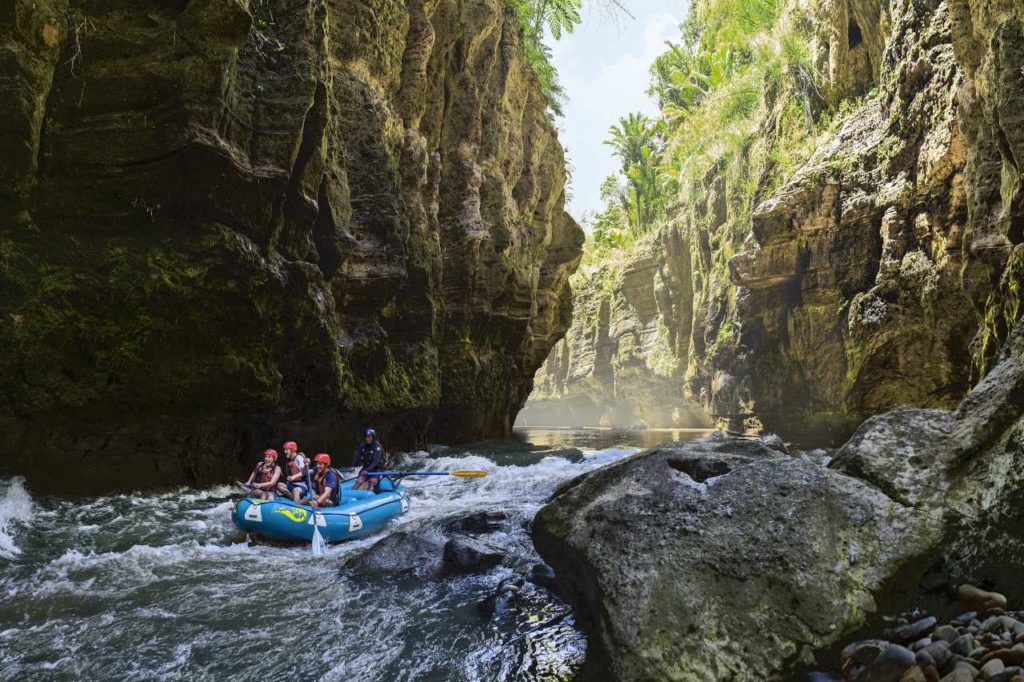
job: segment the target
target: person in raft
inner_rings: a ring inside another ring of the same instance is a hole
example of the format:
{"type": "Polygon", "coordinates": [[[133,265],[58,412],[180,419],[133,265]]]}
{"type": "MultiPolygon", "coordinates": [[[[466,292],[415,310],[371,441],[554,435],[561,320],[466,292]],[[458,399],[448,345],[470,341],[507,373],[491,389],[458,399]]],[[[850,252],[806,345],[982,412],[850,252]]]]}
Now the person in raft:
{"type": "Polygon", "coordinates": [[[312,474],[312,497],[307,504],[314,507],[325,507],[337,505],[340,501],[340,489],[341,479],[335,470],[331,468],[331,460],[329,455],[325,453],[319,453],[314,457],[315,469],[312,474]]]}
{"type": "Polygon", "coordinates": [[[283,448],[286,458],[285,478],[277,484],[278,491],[282,494],[291,497],[294,502],[298,503],[308,494],[307,479],[307,462],[304,454],[298,451],[298,445],[293,441],[284,442],[283,448]]]}
{"type": "Polygon", "coordinates": [[[252,491],[250,496],[269,501],[275,499],[274,491],[281,476],[281,468],[277,465],[278,453],[273,449],[267,449],[264,453],[263,461],[254,468],[249,478],[244,485],[252,491]]]}
{"type": "Polygon", "coordinates": [[[385,452],[383,446],[377,441],[375,429],[367,428],[364,433],[364,442],[359,445],[355,451],[352,468],[362,467],[356,481],[355,489],[375,490],[379,482],[380,476],[367,476],[368,472],[380,471],[385,463],[385,452]]]}

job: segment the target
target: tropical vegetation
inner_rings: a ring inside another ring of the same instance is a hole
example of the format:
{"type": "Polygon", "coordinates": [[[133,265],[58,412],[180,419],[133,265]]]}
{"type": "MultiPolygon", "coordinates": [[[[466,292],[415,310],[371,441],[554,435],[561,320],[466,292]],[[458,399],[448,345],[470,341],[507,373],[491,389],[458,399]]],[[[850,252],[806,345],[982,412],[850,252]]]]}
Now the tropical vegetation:
{"type": "Polygon", "coordinates": [[[697,0],[681,27],[679,39],[667,43],[665,51],[652,63],[650,93],[661,109],[655,120],[633,112],[611,127],[607,141],[622,164],[619,173],[606,179],[602,186],[603,210],[592,219],[588,260],[595,260],[610,250],[625,247],[696,197],[707,196],[707,182],[724,181],[739,216],[748,215],[756,198],[779,186],[809,154],[824,122],[825,97],[819,91],[810,53],[811,27],[806,4],[791,0],[697,0]]]}
{"type": "MultiPolygon", "coordinates": [[[[558,80],[558,74],[551,62],[551,49],[545,42],[546,35],[557,41],[565,34],[571,34],[581,20],[583,0],[511,0],[519,19],[527,62],[538,79],[547,98],[551,113],[561,116],[565,93],[558,80]]],[[[629,15],[629,11],[620,0],[590,0],[596,7],[629,15]]]]}

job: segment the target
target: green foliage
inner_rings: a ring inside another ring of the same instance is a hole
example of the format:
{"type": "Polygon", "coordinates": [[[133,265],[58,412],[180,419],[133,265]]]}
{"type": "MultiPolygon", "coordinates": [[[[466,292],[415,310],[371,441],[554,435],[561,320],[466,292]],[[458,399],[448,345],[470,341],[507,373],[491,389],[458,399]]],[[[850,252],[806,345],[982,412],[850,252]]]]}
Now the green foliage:
{"type": "Polygon", "coordinates": [[[605,209],[596,217],[585,260],[595,261],[612,250],[623,248],[664,219],[669,208],[705,200],[713,190],[710,183],[720,183],[730,205],[730,237],[716,247],[724,255],[740,244],[749,231],[749,214],[755,202],[788,181],[813,150],[820,131],[830,125],[812,65],[810,7],[798,0],[696,0],[675,41],[666,42],[666,50],[652,63],[649,93],[659,104],[662,115],[653,121],[632,113],[611,129],[608,141],[622,163],[621,175],[606,182],[604,188],[619,187],[620,192],[602,191],[605,209]]]}
{"type": "MultiPolygon", "coordinates": [[[[663,215],[668,196],[674,188],[673,183],[662,174],[661,168],[665,146],[665,129],[662,121],[654,121],[639,113],[631,113],[609,129],[609,138],[604,142],[613,148],[615,154],[621,161],[621,171],[626,183],[625,191],[611,196],[621,208],[627,225],[634,236],[648,231],[657,219],[663,215]]],[[[608,220],[611,216],[604,216],[601,220],[608,220]]],[[[601,194],[608,185],[607,180],[601,194]]],[[[606,197],[606,206],[610,205],[606,197]]]]}
{"type": "Polygon", "coordinates": [[[551,56],[550,48],[543,41],[545,28],[553,39],[558,40],[565,34],[571,33],[581,20],[582,0],[513,0],[521,28],[526,62],[537,77],[546,96],[552,111],[557,115],[561,115],[561,105],[564,101],[565,94],[558,81],[557,73],[550,62],[551,56]]]}

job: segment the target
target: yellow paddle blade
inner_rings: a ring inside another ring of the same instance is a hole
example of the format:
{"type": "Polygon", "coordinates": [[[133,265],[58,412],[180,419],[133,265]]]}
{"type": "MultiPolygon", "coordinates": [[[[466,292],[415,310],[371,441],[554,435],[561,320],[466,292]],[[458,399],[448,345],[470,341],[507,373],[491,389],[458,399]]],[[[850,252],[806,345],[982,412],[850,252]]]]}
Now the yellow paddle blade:
{"type": "Polygon", "coordinates": [[[487,475],[487,471],[478,470],[458,470],[447,472],[452,476],[467,478],[475,478],[484,477],[487,475]]]}

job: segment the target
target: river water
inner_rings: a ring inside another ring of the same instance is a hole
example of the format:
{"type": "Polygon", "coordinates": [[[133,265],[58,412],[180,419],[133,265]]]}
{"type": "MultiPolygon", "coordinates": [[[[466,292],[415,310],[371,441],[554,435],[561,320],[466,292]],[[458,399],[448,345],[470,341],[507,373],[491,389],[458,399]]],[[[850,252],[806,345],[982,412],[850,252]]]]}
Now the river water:
{"type": "Polygon", "coordinates": [[[34,496],[20,479],[0,479],[0,680],[211,680],[273,678],[345,680],[569,680],[583,661],[587,640],[575,627],[571,611],[548,592],[527,582],[517,594],[504,593],[495,608],[480,608],[504,581],[519,574],[505,566],[484,574],[435,580],[408,577],[368,580],[345,568],[346,562],[395,529],[437,534],[447,520],[478,511],[504,511],[510,519],[490,540],[531,561],[538,560],[527,533],[530,520],[559,484],[655,443],[696,437],[696,433],[529,429],[518,433],[516,440],[400,456],[398,464],[404,468],[485,469],[490,475],[481,479],[430,477],[408,480],[412,509],[379,536],[331,547],[325,556],[315,558],[309,548],[252,544],[231,525],[229,513],[237,492],[230,486],[74,499],[34,496]]]}

